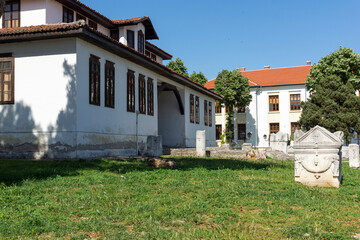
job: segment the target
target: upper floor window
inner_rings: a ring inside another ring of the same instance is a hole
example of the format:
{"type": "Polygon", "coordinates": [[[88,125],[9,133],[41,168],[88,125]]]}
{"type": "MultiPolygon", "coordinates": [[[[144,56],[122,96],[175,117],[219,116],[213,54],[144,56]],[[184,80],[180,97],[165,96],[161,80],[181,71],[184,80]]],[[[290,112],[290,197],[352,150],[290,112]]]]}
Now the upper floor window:
{"type": "Polygon", "coordinates": [[[155,54],[151,53],[151,58],[155,61],[157,61],[157,56],[155,54]]]}
{"type": "Polygon", "coordinates": [[[145,50],[145,55],[149,57],[151,56],[151,53],[149,51],[145,50]]]}
{"type": "Polygon", "coordinates": [[[9,104],[13,104],[14,102],[14,61],[12,57],[7,57],[9,58],[0,58],[0,105],[9,104]]]}
{"type": "Polygon", "coordinates": [[[154,90],[153,79],[149,78],[148,77],[147,86],[147,94],[148,110],[148,115],[154,116],[154,90]]]}
{"type": "Polygon", "coordinates": [[[245,113],[246,112],[246,108],[238,108],[238,113],[245,113]]]}
{"type": "Polygon", "coordinates": [[[138,83],[139,101],[139,112],[142,114],[146,114],[146,89],[145,80],[145,76],[141,74],[139,74],[138,83]]]}
{"type": "Polygon", "coordinates": [[[298,122],[291,122],[291,136],[293,136],[296,130],[299,129],[299,125],[298,122]]]}
{"type": "Polygon", "coordinates": [[[143,48],[145,48],[144,35],[142,31],[140,31],[142,30],[138,31],[138,51],[142,53],[145,53],[145,49],[143,48]]]}
{"type": "Polygon", "coordinates": [[[208,101],[206,100],[204,100],[204,125],[207,126],[208,126],[208,101]]]}
{"type": "Polygon", "coordinates": [[[135,112],[135,76],[134,71],[128,70],[127,77],[127,111],[130,112],[135,112]]]}
{"type": "Polygon", "coordinates": [[[110,33],[111,38],[113,38],[115,40],[119,41],[119,29],[113,29],[115,30],[111,30],[110,33]]]}
{"type": "Polygon", "coordinates": [[[92,55],[91,54],[89,61],[89,103],[95,105],[100,106],[100,64],[99,57],[92,55]]]}
{"type": "Polygon", "coordinates": [[[82,20],[86,21],[86,17],[78,13],[76,15],[76,21],[82,20]]]}
{"type": "Polygon", "coordinates": [[[127,43],[128,47],[129,47],[134,49],[135,47],[134,31],[128,30],[127,31],[127,41],[128,45],[127,43]]]}
{"type": "Polygon", "coordinates": [[[291,94],[290,97],[290,109],[293,110],[301,110],[301,98],[300,94],[291,94]]]}
{"type": "Polygon", "coordinates": [[[215,113],[221,113],[222,111],[222,107],[219,102],[215,102],[215,113]]]}
{"type": "Polygon", "coordinates": [[[194,95],[190,94],[190,102],[189,100],[190,105],[189,110],[190,108],[190,122],[193,123],[194,123],[194,95]]]}
{"type": "Polygon", "coordinates": [[[222,125],[216,125],[216,140],[221,140],[222,130],[222,125]]]}
{"type": "Polygon", "coordinates": [[[209,102],[209,126],[212,127],[212,102],[209,102]]]}
{"type": "Polygon", "coordinates": [[[198,96],[196,96],[195,99],[195,116],[196,124],[199,124],[200,122],[200,111],[199,106],[200,108],[199,104],[200,106],[200,101],[198,96]]]}
{"type": "Polygon", "coordinates": [[[269,111],[279,111],[279,96],[277,95],[272,95],[274,96],[269,96],[269,111]]]}
{"type": "Polygon", "coordinates": [[[114,103],[115,97],[115,72],[114,63],[110,62],[111,61],[106,61],[105,68],[105,107],[115,108],[113,107],[115,107],[115,101],[114,103]]]}
{"type": "Polygon", "coordinates": [[[238,140],[246,140],[246,124],[238,124],[238,140]]]}
{"type": "Polygon", "coordinates": [[[6,1],[4,10],[3,19],[3,28],[9,28],[20,27],[20,0],[9,0],[11,1],[6,1]]]}
{"type": "Polygon", "coordinates": [[[65,7],[63,7],[63,22],[65,23],[69,23],[74,22],[74,12],[72,10],[65,7]]]}
{"type": "Polygon", "coordinates": [[[97,23],[89,19],[88,22],[89,27],[94,29],[95,30],[99,29],[98,28],[98,27],[97,23]]]}

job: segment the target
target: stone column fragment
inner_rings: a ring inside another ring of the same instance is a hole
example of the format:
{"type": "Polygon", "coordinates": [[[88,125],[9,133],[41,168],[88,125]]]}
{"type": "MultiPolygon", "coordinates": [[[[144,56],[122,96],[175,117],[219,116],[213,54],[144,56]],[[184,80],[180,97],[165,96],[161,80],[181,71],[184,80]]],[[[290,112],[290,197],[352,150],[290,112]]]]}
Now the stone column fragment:
{"type": "Polygon", "coordinates": [[[359,145],[357,144],[350,144],[349,147],[349,164],[351,168],[360,168],[360,162],[359,145]]]}
{"type": "Polygon", "coordinates": [[[204,130],[202,131],[197,131],[196,134],[196,152],[198,157],[206,157],[206,131],[204,130]]]}

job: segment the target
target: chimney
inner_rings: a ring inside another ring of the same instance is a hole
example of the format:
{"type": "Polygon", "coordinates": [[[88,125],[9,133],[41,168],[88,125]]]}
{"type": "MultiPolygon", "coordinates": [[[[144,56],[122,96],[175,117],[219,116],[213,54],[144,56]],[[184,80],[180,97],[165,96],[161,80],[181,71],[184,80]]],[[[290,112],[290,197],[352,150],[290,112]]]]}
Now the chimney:
{"type": "Polygon", "coordinates": [[[247,69],[245,67],[241,67],[237,69],[241,72],[243,72],[247,69]]]}
{"type": "Polygon", "coordinates": [[[270,66],[264,66],[264,69],[270,69],[270,66]]]}
{"type": "Polygon", "coordinates": [[[307,61],[306,63],[307,65],[311,65],[311,61],[307,61]]]}

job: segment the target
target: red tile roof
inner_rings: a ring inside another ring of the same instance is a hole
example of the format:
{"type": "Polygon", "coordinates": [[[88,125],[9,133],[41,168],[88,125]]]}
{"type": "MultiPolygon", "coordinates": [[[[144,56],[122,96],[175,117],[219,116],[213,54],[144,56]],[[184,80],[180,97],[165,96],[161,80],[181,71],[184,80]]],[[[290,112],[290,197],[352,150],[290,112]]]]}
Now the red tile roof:
{"type": "Polygon", "coordinates": [[[113,20],[113,22],[114,24],[122,26],[123,25],[127,25],[136,24],[145,20],[149,19],[149,17],[148,16],[144,16],[142,17],[133,18],[129,19],[125,19],[113,20]]]}
{"type": "MultiPolygon", "coordinates": [[[[304,84],[306,80],[312,66],[310,65],[305,65],[307,66],[290,67],[267,69],[248,71],[241,71],[242,75],[248,78],[250,86],[262,86],[283,85],[300,84],[304,84]]],[[[205,84],[205,87],[209,89],[215,89],[215,78],[205,84]]]]}

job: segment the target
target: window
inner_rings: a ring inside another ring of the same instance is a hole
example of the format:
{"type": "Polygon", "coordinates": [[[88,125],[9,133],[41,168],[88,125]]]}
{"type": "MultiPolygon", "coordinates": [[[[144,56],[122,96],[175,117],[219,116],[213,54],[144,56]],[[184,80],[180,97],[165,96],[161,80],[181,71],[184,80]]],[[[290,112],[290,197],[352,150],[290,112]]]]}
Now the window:
{"type": "Polygon", "coordinates": [[[246,140],[246,124],[238,124],[238,140],[246,140]]]}
{"type": "Polygon", "coordinates": [[[133,48],[135,48],[134,37],[134,31],[128,30],[127,31],[127,41],[128,45],[127,43],[128,47],[135,49],[133,48]]]}
{"type": "Polygon", "coordinates": [[[0,105],[10,104],[14,104],[14,61],[12,57],[8,57],[6,58],[0,58],[0,105]]]}
{"type": "Polygon", "coordinates": [[[139,74],[138,82],[139,86],[138,85],[139,97],[139,112],[142,114],[146,114],[146,91],[145,80],[145,76],[141,74],[139,74]]]}
{"type": "Polygon", "coordinates": [[[207,126],[208,126],[208,101],[206,100],[204,100],[204,125],[207,126]]]}
{"type": "Polygon", "coordinates": [[[270,134],[274,133],[275,135],[278,131],[279,133],[279,123],[270,123],[270,134]]]}
{"type": "Polygon", "coordinates": [[[275,96],[269,96],[269,111],[279,111],[279,96],[277,95],[273,95],[275,96]]]}
{"type": "Polygon", "coordinates": [[[78,13],[76,15],[76,21],[82,20],[86,21],[86,17],[78,13]]]}
{"type": "Polygon", "coordinates": [[[3,18],[3,28],[11,28],[20,27],[20,0],[9,0],[11,1],[6,1],[4,9],[3,18]]]}
{"type": "Polygon", "coordinates": [[[291,136],[293,136],[296,130],[299,129],[299,125],[298,122],[291,122],[291,136]]]}
{"type": "Polygon", "coordinates": [[[128,70],[127,77],[127,111],[130,112],[135,112],[135,78],[134,71],[130,70],[128,70]]]}
{"type": "Polygon", "coordinates": [[[99,60],[100,58],[93,55],[90,56],[89,71],[89,103],[95,105],[100,106],[100,64],[99,60]]]}
{"type": "Polygon", "coordinates": [[[148,115],[154,116],[154,92],[153,79],[149,78],[148,77],[147,86],[147,93],[148,109],[148,115]]]}
{"type": "Polygon", "coordinates": [[[222,130],[222,125],[216,125],[216,140],[221,140],[222,130]]]}
{"type": "Polygon", "coordinates": [[[291,94],[290,97],[290,109],[293,110],[301,110],[301,99],[300,94],[291,94]]]}
{"type": "Polygon", "coordinates": [[[190,94],[190,109],[189,107],[190,111],[190,122],[193,123],[194,123],[194,95],[190,94]]]}
{"type": "Polygon", "coordinates": [[[144,35],[142,31],[140,31],[142,30],[138,31],[138,51],[144,54],[145,50],[144,35]]]}
{"type": "Polygon", "coordinates": [[[110,33],[111,38],[115,40],[119,41],[119,30],[117,29],[113,29],[115,30],[111,30],[110,33]]]}
{"type": "Polygon", "coordinates": [[[93,21],[89,19],[88,22],[89,27],[95,29],[93,30],[97,30],[98,27],[96,22],[93,21]]]}
{"type": "Polygon", "coordinates": [[[199,102],[199,98],[197,95],[195,98],[195,112],[196,124],[199,124],[200,122],[200,115],[199,102]]]}
{"type": "Polygon", "coordinates": [[[146,56],[150,57],[151,55],[151,53],[150,52],[146,50],[145,53],[146,56]]]}
{"type": "Polygon", "coordinates": [[[151,58],[155,61],[157,61],[157,56],[155,54],[151,53],[151,58]]]}
{"type": "Polygon", "coordinates": [[[105,68],[105,107],[115,108],[113,107],[115,107],[114,99],[115,101],[115,72],[114,63],[110,62],[111,61],[106,61],[105,68]]]}
{"type": "Polygon", "coordinates": [[[63,7],[63,22],[65,23],[69,23],[74,22],[74,12],[71,10],[65,7],[63,7]]]}
{"type": "Polygon", "coordinates": [[[212,127],[212,102],[209,102],[209,126],[212,127]]]}
{"type": "Polygon", "coordinates": [[[246,112],[246,108],[238,108],[237,111],[239,113],[245,113],[246,112]]]}
{"type": "Polygon", "coordinates": [[[222,108],[219,102],[215,102],[215,113],[216,113],[219,114],[217,113],[221,114],[222,110],[222,108]]]}

